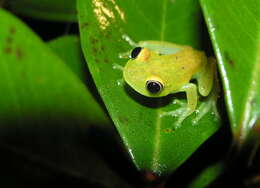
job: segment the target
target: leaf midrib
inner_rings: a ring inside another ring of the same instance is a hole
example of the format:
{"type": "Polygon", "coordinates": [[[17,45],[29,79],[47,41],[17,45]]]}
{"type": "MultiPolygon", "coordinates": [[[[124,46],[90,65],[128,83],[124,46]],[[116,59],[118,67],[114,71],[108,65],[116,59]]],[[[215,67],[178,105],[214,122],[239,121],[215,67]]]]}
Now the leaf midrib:
{"type": "Polygon", "coordinates": [[[162,22],[161,26],[160,39],[161,40],[163,41],[165,37],[166,20],[166,16],[167,4],[167,0],[164,0],[163,2],[162,13],[162,17],[161,24],[162,22]]]}
{"type": "MultiPolygon", "coordinates": [[[[156,126],[155,131],[155,137],[154,148],[152,162],[152,168],[155,172],[158,171],[159,171],[158,166],[158,162],[157,162],[159,157],[160,149],[160,142],[161,124],[161,119],[160,115],[162,111],[162,110],[160,107],[157,111],[156,121],[155,126],[156,126]]],[[[166,14],[167,4],[167,0],[165,0],[161,3],[163,3],[162,12],[162,18],[161,23],[162,21],[160,35],[160,40],[163,41],[165,36],[166,20],[166,14]]]]}

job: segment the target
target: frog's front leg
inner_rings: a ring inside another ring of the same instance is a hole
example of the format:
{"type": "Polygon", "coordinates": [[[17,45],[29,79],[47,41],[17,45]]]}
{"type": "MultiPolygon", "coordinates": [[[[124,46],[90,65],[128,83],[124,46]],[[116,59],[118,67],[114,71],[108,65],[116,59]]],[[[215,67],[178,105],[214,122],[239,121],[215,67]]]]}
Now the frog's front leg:
{"type": "MultiPolygon", "coordinates": [[[[122,34],[122,39],[126,41],[132,48],[140,46],[137,44],[139,43],[134,42],[128,35],[124,34],[123,36],[122,34]]],[[[122,52],[118,54],[118,57],[121,59],[127,59],[131,58],[131,54],[132,50],[129,50],[131,51],[122,52]]]]}
{"type": "Polygon", "coordinates": [[[131,39],[128,35],[124,34],[122,36],[122,39],[126,41],[129,45],[133,47],[137,47],[139,45],[131,39]]]}
{"type": "Polygon", "coordinates": [[[170,115],[175,117],[177,116],[179,117],[175,125],[176,127],[174,128],[178,128],[186,118],[194,112],[197,106],[198,95],[197,94],[197,87],[196,85],[192,83],[188,83],[183,86],[180,91],[182,91],[186,92],[187,100],[187,106],[183,106],[180,108],[174,111],[167,112],[163,112],[161,115],[161,116],[170,115]]]}
{"type": "Polygon", "coordinates": [[[124,67],[118,64],[114,63],[113,62],[112,67],[113,69],[123,71],[124,67]]]}
{"type": "MultiPolygon", "coordinates": [[[[118,70],[123,72],[124,68],[124,67],[118,64],[114,63],[113,63],[112,67],[114,70],[118,70]]],[[[120,80],[119,78],[116,82],[118,86],[121,86],[122,85],[124,81],[122,77],[120,80]]]]}
{"type": "Polygon", "coordinates": [[[183,120],[194,112],[197,106],[198,95],[197,94],[197,87],[196,85],[192,83],[189,83],[185,85],[181,88],[181,92],[182,91],[186,92],[187,100],[187,105],[186,110],[179,118],[177,122],[177,126],[181,124],[183,120]]]}

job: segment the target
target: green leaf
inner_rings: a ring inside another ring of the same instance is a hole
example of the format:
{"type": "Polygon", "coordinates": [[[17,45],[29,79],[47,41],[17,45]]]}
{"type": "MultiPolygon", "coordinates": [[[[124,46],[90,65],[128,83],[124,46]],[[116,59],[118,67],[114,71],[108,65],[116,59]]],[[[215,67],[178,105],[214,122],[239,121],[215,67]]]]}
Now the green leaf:
{"type": "Polygon", "coordinates": [[[89,86],[93,81],[91,80],[91,76],[89,73],[81,50],[79,37],[75,35],[65,35],[65,36],[57,38],[53,40],[48,42],[48,44],[64,62],[71,70],[76,75],[80,78],[82,82],[83,82],[89,86]]]}
{"type": "Polygon", "coordinates": [[[82,122],[97,122],[97,116],[102,124],[107,121],[106,117],[102,118],[98,115],[103,113],[102,109],[98,105],[88,91],[86,87],[80,79],[56,56],[29,30],[21,23],[2,10],[0,15],[3,19],[1,22],[0,32],[1,49],[0,53],[1,61],[1,79],[0,85],[2,94],[7,97],[2,97],[0,102],[2,109],[0,113],[11,116],[24,118],[24,115],[30,115],[31,117],[41,115],[41,113],[48,113],[52,116],[61,112],[74,114],[82,119],[82,122]],[[88,110],[89,105],[93,107],[92,112],[88,110]],[[34,113],[30,111],[34,109],[34,113]],[[52,106],[56,103],[55,107],[52,106]]]}
{"type": "Polygon", "coordinates": [[[74,35],[66,35],[55,39],[48,42],[48,44],[53,50],[75,74],[76,75],[84,82],[86,78],[86,68],[84,59],[81,53],[81,49],[79,43],[80,42],[78,36],[74,35]]]}
{"type": "Polygon", "coordinates": [[[245,139],[259,116],[260,110],[260,45],[260,1],[254,0],[241,0],[231,1],[221,0],[217,1],[211,0],[201,0],[201,4],[203,9],[218,60],[223,83],[227,106],[232,129],[235,139],[239,144],[245,139]]]}
{"type": "Polygon", "coordinates": [[[199,5],[196,1],[189,0],[181,1],[154,1],[144,0],[140,1],[130,0],[96,0],[90,1],[78,0],[78,7],[82,47],[91,73],[101,96],[134,163],[139,170],[147,170],[152,171],[158,174],[166,174],[172,172],[178,167],[206,140],[219,128],[219,124],[211,113],[206,114],[196,126],[191,125],[191,120],[195,117],[195,113],[185,120],[180,128],[175,131],[169,131],[173,126],[175,119],[171,117],[160,118],[160,113],[175,109],[179,106],[171,104],[174,96],[159,99],[144,97],[134,91],[125,84],[119,84],[122,79],[122,71],[112,69],[114,63],[124,66],[127,60],[118,58],[119,53],[128,51],[132,48],[122,38],[123,35],[127,35],[135,41],[146,40],[163,40],[173,42],[180,44],[187,44],[192,46],[198,48],[202,45],[201,37],[201,17],[199,5]]]}
{"type": "Polygon", "coordinates": [[[83,182],[84,184],[97,185],[104,187],[132,187],[127,183],[110,167],[114,164],[108,163],[104,158],[109,158],[110,152],[115,150],[113,128],[109,119],[91,94],[82,80],[84,76],[83,69],[78,67],[85,65],[80,53],[79,39],[72,37],[64,37],[51,42],[50,45],[60,57],[54,54],[30,29],[9,13],[0,9],[1,22],[0,27],[0,72],[1,76],[0,87],[1,92],[0,105],[0,123],[1,141],[0,148],[3,159],[1,165],[5,172],[6,181],[14,181],[30,183],[42,182],[46,183],[60,181],[65,182],[83,182]],[[107,146],[109,149],[106,153],[107,146]]]}
{"type": "MultiPolygon", "coordinates": [[[[103,108],[103,104],[96,91],[96,89],[90,74],[88,70],[81,50],[79,37],[75,35],[67,35],[63,36],[48,42],[48,44],[64,62],[70,69],[87,87],[92,96],[87,100],[89,100],[89,107],[91,110],[92,106],[95,109],[98,101],[103,108]],[[93,97],[94,96],[96,100],[93,100],[92,95],[93,97]]],[[[98,119],[105,120],[103,123],[108,124],[110,124],[107,117],[106,113],[102,109],[102,113],[96,112],[95,117],[98,121],[98,119]]]]}
{"type": "Polygon", "coordinates": [[[223,173],[224,167],[224,163],[223,161],[219,161],[219,162],[213,164],[209,166],[205,169],[204,169],[197,175],[196,179],[193,180],[188,186],[188,188],[204,188],[209,186],[214,181],[223,173]]]}
{"type": "Polygon", "coordinates": [[[76,0],[54,0],[56,1],[50,0],[6,0],[6,4],[12,11],[23,15],[28,16],[35,18],[48,20],[55,21],[67,21],[74,22],[77,20],[76,17],[76,0]]]}
{"type": "Polygon", "coordinates": [[[83,126],[87,123],[92,124],[109,124],[108,118],[104,115],[104,111],[95,100],[93,96],[89,93],[87,88],[80,78],[71,71],[69,67],[48,48],[41,40],[19,21],[2,9],[0,13],[2,19],[0,27],[0,55],[1,77],[0,86],[2,96],[0,100],[1,128],[5,128],[10,123],[25,125],[30,123],[35,124],[43,124],[49,122],[55,122],[69,125],[71,123],[83,126]]]}

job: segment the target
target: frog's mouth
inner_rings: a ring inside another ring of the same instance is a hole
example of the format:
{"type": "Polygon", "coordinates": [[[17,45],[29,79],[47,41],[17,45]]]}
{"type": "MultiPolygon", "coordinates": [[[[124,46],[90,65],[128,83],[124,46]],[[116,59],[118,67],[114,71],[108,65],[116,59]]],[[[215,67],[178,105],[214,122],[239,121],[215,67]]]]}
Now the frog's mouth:
{"type": "MultiPolygon", "coordinates": [[[[160,92],[164,91],[164,84],[162,80],[158,77],[157,76],[153,76],[151,77],[149,72],[145,71],[142,69],[124,68],[123,75],[125,81],[129,86],[140,94],[141,94],[148,97],[160,97],[162,93],[160,92]]],[[[130,64],[125,65],[128,66],[130,66],[130,64]]]]}

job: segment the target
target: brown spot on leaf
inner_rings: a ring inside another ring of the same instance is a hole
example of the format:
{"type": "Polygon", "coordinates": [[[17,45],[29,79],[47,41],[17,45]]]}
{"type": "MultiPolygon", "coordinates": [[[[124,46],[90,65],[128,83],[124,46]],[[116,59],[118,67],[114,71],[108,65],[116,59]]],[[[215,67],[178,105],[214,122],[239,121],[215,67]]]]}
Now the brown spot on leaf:
{"type": "Polygon", "coordinates": [[[17,58],[20,60],[24,57],[24,53],[22,49],[21,48],[17,48],[15,52],[17,58]]]}
{"type": "Polygon", "coordinates": [[[105,63],[109,63],[109,61],[106,57],[104,60],[105,63]]]}
{"type": "Polygon", "coordinates": [[[164,132],[168,134],[173,132],[173,129],[167,128],[168,129],[164,129],[164,132]]]}
{"type": "Polygon", "coordinates": [[[83,22],[85,23],[80,24],[80,28],[83,29],[87,28],[89,25],[89,23],[87,22],[83,22]]]}
{"type": "Polygon", "coordinates": [[[110,38],[111,34],[111,31],[106,30],[104,31],[99,33],[99,36],[102,38],[110,38]]]}
{"type": "Polygon", "coordinates": [[[99,59],[95,57],[94,60],[96,63],[99,63],[99,59]]]}
{"type": "Polygon", "coordinates": [[[119,116],[119,118],[120,122],[124,124],[128,124],[129,120],[127,117],[123,116],[119,116]]]}
{"type": "Polygon", "coordinates": [[[90,37],[90,41],[92,44],[96,44],[98,41],[96,38],[92,37],[90,37]]]}
{"type": "Polygon", "coordinates": [[[223,53],[225,54],[225,58],[229,64],[233,67],[234,67],[234,63],[235,64],[231,57],[230,56],[228,52],[223,53]]]}
{"type": "Polygon", "coordinates": [[[9,30],[10,34],[15,34],[16,32],[16,28],[12,26],[12,28],[11,26],[9,30]]]}
{"type": "Polygon", "coordinates": [[[9,54],[13,53],[12,52],[12,48],[11,47],[7,47],[3,49],[4,53],[9,54]]]}
{"type": "Polygon", "coordinates": [[[152,127],[154,125],[150,122],[148,122],[145,124],[149,127],[152,127]]]}
{"type": "Polygon", "coordinates": [[[92,51],[94,54],[95,55],[96,55],[98,50],[97,49],[96,47],[92,47],[92,51]]]}
{"type": "Polygon", "coordinates": [[[13,39],[12,37],[8,36],[6,39],[6,41],[8,44],[12,43],[13,39]]]}

